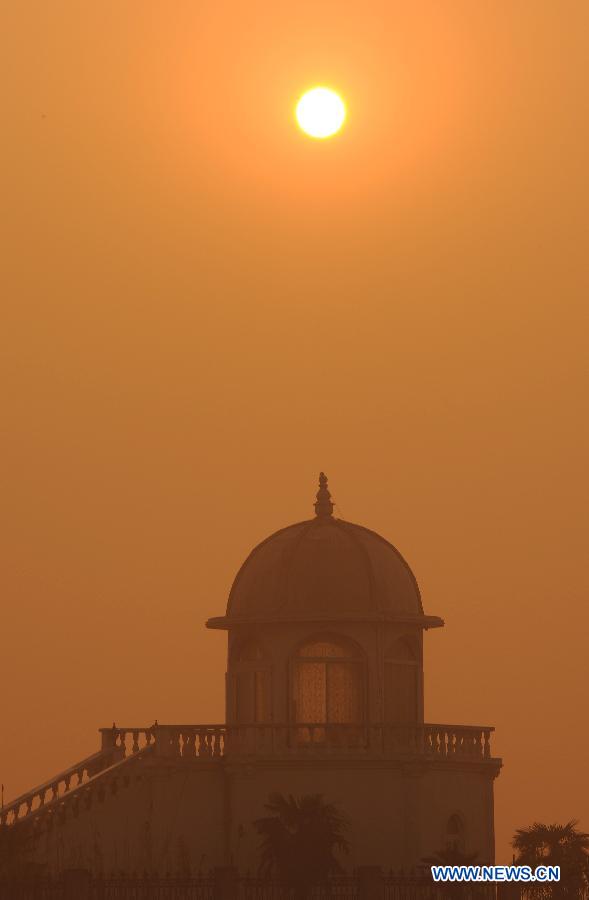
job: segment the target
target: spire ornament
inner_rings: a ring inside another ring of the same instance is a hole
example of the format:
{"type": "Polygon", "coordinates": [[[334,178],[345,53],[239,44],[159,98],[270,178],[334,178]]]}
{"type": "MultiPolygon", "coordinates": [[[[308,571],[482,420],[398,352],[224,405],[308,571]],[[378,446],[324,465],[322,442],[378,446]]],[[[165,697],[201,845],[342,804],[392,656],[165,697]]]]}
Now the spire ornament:
{"type": "Polygon", "coordinates": [[[322,471],[319,476],[319,489],[316,495],[316,501],[314,505],[316,516],[320,518],[327,518],[332,516],[334,503],[331,500],[331,495],[327,487],[328,481],[327,477],[322,471]]]}

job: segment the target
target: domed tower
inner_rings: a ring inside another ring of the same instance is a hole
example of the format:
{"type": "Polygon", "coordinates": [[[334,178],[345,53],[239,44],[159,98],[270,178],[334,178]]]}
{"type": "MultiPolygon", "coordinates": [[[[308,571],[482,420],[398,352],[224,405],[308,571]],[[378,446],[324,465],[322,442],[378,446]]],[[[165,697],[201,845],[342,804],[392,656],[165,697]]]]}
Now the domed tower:
{"type": "Polygon", "coordinates": [[[417,582],[408,564],[394,546],[371,529],[336,518],[325,474],[320,474],[314,518],[280,529],[254,548],[240,569],[231,588],[225,617],[210,618],[207,627],[228,630],[228,662],[226,696],[226,718],[229,731],[263,735],[263,726],[272,723],[272,734],[294,750],[320,744],[367,745],[374,729],[400,738],[404,727],[423,724],[423,630],[444,625],[441,618],[425,615],[417,582]]]}

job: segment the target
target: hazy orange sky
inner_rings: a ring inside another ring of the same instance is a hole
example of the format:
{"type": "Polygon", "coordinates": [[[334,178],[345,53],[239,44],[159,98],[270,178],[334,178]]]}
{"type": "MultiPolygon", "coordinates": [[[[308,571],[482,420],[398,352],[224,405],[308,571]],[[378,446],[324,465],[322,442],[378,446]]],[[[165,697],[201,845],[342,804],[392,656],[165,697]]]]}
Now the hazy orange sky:
{"type": "Polygon", "coordinates": [[[577,818],[589,830],[588,753],[587,395],[589,5],[583,0],[355,2],[166,2],[23,0],[3,8],[1,169],[3,186],[1,373],[2,531],[0,546],[3,681],[0,774],[7,800],[98,748],[98,726],[223,721],[225,635],[204,630],[205,618],[222,614],[233,575],[253,544],[283,525],[311,516],[318,470],[327,471],[338,515],[375,529],[397,545],[417,574],[427,612],[445,617],[446,629],[426,635],[426,717],[428,721],[496,725],[495,749],[506,765],[495,786],[498,859],[510,859],[509,838],[517,825],[577,818]],[[296,129],[292,111],[302,89],[325,81],[340,90],[348,104],[348,123],[336,140],[315,143],[296,129]]]}

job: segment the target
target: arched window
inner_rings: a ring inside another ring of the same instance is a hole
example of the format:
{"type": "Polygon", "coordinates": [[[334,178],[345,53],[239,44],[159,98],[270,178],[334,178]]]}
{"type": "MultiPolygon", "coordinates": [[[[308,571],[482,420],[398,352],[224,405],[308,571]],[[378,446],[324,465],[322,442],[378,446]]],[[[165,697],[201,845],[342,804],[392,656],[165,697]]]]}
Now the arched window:
{"type": "Polygon", "coordinates": [[[364,659],[357,645],[344,638],[326,636],[313,639],[300,646],[292,662],[292,712],[294,721],[298,723],[327,724],[361,724],[364,719],[364,659]]]}
{"type": "Polygon", "coordinates": [[[411,724],[417,722],[418,708],[418,663],[413,645],[408,639],[401,638],[396,640],[385,657],[385,683],[384,687],[385,713],[385,722],[395,724],[411,724]]]}
{"type": "Polygon", "coordinates": [[[463,819],[457,814],[452,814],[447,821],[446,830],[446,836],[445,843],[447,849],[456,850],[464,852],[465,848],[465,829],[463,819]]]}
{"type": "Polygon", "coordinates": [[[230,676],[232,684],[232,702],[233,722],[244,724],[266,722],[270,721],[270,684],[271,664],[258,643],[254,641],[249,641],[238,647],[230,667],[230,676]]]}

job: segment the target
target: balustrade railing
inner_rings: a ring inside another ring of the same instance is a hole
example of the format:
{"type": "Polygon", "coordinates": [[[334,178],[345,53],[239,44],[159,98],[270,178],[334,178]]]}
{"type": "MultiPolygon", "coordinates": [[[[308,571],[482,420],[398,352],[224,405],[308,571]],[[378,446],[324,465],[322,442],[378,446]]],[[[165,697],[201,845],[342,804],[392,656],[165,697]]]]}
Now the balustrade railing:
{"type": "Polygon", "coordinates": [[[113,750],[106,752],[102,750],[97,752],[30,791],[18,797],[0,810],[0,826],[13,824],[17,821],[28,816],[68,793],[72,789],[89,781],[92,777],[112,763],[116,758],[116,754],[113,750]]]}
{"type": "Polygon", "coordinates": [[[224,745],[227,755],[264,753],[299,754],[305,751],[337,755],[355,755],[362,753],[381,755],[403,755],[432,757],[437,759],[482,760],[491,760],[490,735],[494,728],[479,726],[454,726],[433,724],[415,725],[315,723],[280,724],[273,723],[233,724],[226,726],[224,745]]]}
{"type": "Polygon", "coordinates": [[[63,799],[82,786],[88,784],[99,774],[111,768],[114,764],[147,748],[153,743],[153,728],[120,729],[113,725],[111,729],[100,729],[102,736],[102,746],[100,750],[51,779],[2,807],[0,811],[0,826],[12,825],[42,811],[63,799]]]}
{"type": "Polygon", "coordinates": [[[102,747],[103,751],[113,750],[124,756],[128,756],[136,753],[154,743],[156,730],[158,727],[157,721],[152,726],[146,727],[128,727],[122,728],[113,723],[112,728],[103,728],[99,729],[102,737],[102,747]]]}
{"type": "Polygon", "coordinates": [[[154,745],[156,755],[189,759],[217,759],[229,755],[268,753],[293,754],[307,751],[341,754],[373,753],[381,755],[394,754],[425,756],[442,759],[481,760],[491,759],[490,738],[493,728],[481,726],[457,726],[433,724],[411,725],[336,723],[255,723],[220,725],[160,725],[156,724],[148,728],[122,728],[102,729],[104,747],[111,747],[120,752],[135,752],[142,747],[154,745]]]}
{"type": "Polygon", "coordinates": [[[102,749],[29,792],[20,796],[0,810],[0,826],[12,825],[64,799],[119,763],[148,753],[171,759],[217,761],[224,757],[252,756],[262,754],[287,756],[308,753],[315,755],[354,756],[361,754],[385,757],[395,755],[478,762],[491,760],[490,736],[493,728],[480,726],[458,726],[431,724],[398,726],[386,724],[303,723],[289,724],[267,723],[219,725],[161,725],[157,723],[147,727],[121,727],[101,728],[102,749]]]}
{"type": "MultiPolygon", "coordinates": [[[[131,782],[130,774],[126,768],[133,761],[153,752],[154,745],[144,747],[131,756],[124,756],[120,753],[113,763],[113,754],[102,753],[102,761],[110,760],[110,764],[101,767],[87,780],[83,780],[66,792],[58,793],[46,802],[26,809],[25,813],[2,822],[3,825],[29,825],[34,829],[45,826],[50,826],[56,822],[63,822],[70,811],[77,816],[82,809],[89,809],[96,799],[102,801],[108,796],[116,795],[121,788],[128,787],[131,782]]],[[[9,806],[13,808],[18,800],[9,806]]]]}

